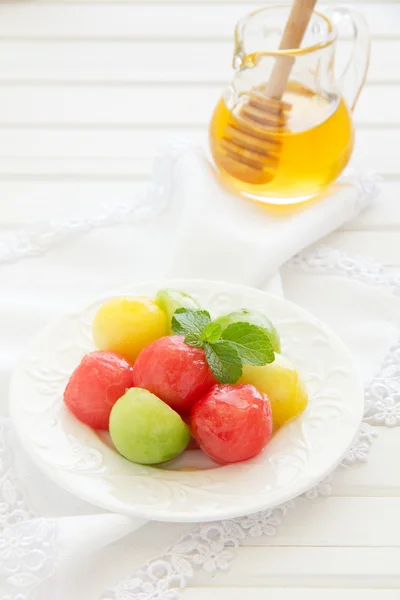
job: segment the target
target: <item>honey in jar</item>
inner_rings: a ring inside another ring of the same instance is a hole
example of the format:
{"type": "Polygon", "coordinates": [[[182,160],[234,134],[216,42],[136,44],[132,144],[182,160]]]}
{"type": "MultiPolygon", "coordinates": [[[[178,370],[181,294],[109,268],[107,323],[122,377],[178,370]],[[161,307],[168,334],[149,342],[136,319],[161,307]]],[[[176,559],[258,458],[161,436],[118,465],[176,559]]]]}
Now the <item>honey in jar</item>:
{"type": "Polygon", "coordinates": [[[257,197],[267,195],[283,199],[295,196],[299,199],[306,199],[319,193],[338,178],[351,157],[354,141],[352,118],[344,100],[338,96],[323,96],[290,81],[284,99],[291,107],[284,127],[252,127],[239,115],[243,100],[235,109],[229,110],[223,97],[216,108],[210,126],[210,146],[215,163],[231,185],[246,195],[257,197]],[[231,160],[232,155],[224,147],[224,140],[232,139],[231,132],[240,130],[247,135],[244,142],[232,135],[241,158],[231,160]],[[267,148],[271,146],[273,141],[275,149],[272,153],[263,153],[263,147],[267,148]],[[243,155],[244,147],[249,151],[243,155]]]}

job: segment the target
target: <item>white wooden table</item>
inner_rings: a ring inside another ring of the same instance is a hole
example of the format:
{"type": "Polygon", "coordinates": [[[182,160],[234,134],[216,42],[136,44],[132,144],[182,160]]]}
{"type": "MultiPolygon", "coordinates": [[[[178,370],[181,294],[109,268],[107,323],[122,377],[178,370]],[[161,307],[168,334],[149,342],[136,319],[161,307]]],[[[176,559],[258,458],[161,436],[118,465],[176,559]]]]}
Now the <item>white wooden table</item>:
{"type": "MultiPolygon", "coordinates": [[[[241,15],[264,3],[227,0],[90,0],[16,0],[0,3],[0,229],[9,230],[29,219],[44,220],[90,214],[104,203],[125,201],[144,190],[157,146],[168,134],[180,132],[196,140],[203,140],[212,108],[229,78],[234,24],[241,15]]],[[[336,478],[333,497],[317,504],[307,503],[287,517],[276,538],[257,540],[243,548],[231,571],[213,578],[198,574],[184,594],[185,600],[198,600],[219,598],[288,600],[297,597],[313,600],[394,600],[400,598],[400,430],[384,429],[373,447],[369,463],[361,469],[341,472],[336,478]]],[[[379,171],[385,179],[379,203],[331,238],[334,244],[348,252],[372,256],[393,271],[400,271],[400,0],[357,3],[369,20],[373,36],[373,51],[369,79],[356,112],[358,135],[354,163],[379,171]]],[[[7,383],[0,378],[1,388],[7,383]]]]}

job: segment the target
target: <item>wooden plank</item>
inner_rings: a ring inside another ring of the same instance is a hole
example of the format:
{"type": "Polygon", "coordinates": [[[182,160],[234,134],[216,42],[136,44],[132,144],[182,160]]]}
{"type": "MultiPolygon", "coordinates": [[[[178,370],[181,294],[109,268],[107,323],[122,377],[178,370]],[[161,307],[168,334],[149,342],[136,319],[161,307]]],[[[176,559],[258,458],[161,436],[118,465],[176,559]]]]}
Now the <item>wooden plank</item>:
{"type": "MultiPolygon", "coordinates": [[[[189,127],[207,126],[222,91],[220,84],[196,86],[192,84],[186,85],[143,85],[135,87],[121,85],[105,86],[88,86],[84,85],[71,87],[67,85],[44,86],[22,85],[5,85],[0,88],[0,125],[47,125],[126,126],[183,126],[189,127]]],[[[400,124],[400,113],[397,108],[400,104],[400,86],[390,86],[378,85],[365,88],[355,114],[356,124],[393,126],[400,124]],[[382,105],[382,100],[386,97],[390,97],[390,101],[382,105]]]]}
{"type": "Polygon", "coordinates": [[[142,127],[147,124],[162,126],[180,123],[180,125],[206,124],[221,93],[220,86],[192,87],[183,85],[169,86],[156,85],[135,87],[117,86],[89,86],[70,87],[66,85],[54,86],[29,86],[3,86],[0,90],[0,123],[17,124],[80,124],[93,125],[97,124],[118,125],[138,125],[142,127]]]}
{"type": "Polygon", "coordinates": [[[316,548],[302,547],[298,548],[288,547],[244,547],[237,550],[237,558],[228,572],[219,572],[215,578],[204,572],[196,573],[191,583],[192,587],[201,586],[238,586],[290,587],[329,587],[337,590],[341,588],[366,588],[370,589],[389,588],[399,589],[400,583],[400,548],[316,548]]]}
{"type": "MultiPolygon", "coordinates": [[[[35,0],[35,4],[59,4],[66,5],[77,3],[82,4],[86,1],[92,5],[101,4],[138,4],[154,5],[165,4],[166,0],[35,0]]],[[[167,0],[168,4],[207,4],[207,3],[232,5],[233,4],[243,4],[243,0],[167,0]]],[[[352,0],[352,4],[360,5],[369,4],[376,4],[376,0],[352,0]]],[[[254,0],[253,3],[256,6],[264,6],[268,4],[268,0],[254,0]]],[[[400,0],[386,0],[385,4],[393,4],[400,3],[400,0]]],[[[0,0],[0,4],[9,4],[11,0],[0,0]]]]}
{"type": "Polygon", "coordinates": [[[400,498],[329,497],[311,501],[304,498],[297,499],[295,507],[286,515],[274,536],[247,537],[244,546],[271,546],[280,547],[284,546],[351,547],[400,547],[400,522],[398,518],[400,507],[400,498]]]}
{"type": "Polygon", "coordinates": [[[13,226],[17,227],[25,222],[34,221],[34,222],[63,221],[97,216],[116,206],[127,204],[131,204],[137,199],[143,198],[147,188],[147,182],[110,180],[100,180],[77,181],[76,178],[56,180],[33,180],[28,178],[22,181],[14,181],[0,182],[0,194],[2,207],[7,206],[7,210],[0,209],[0,227],[13,226]]]}
{"type": "MultiPolygon", "coordinates": [[[[0,128],[0,176],[70,175],[95,176],[129,176],[149,174],[153,158],[160,154],[162,146],[172,137],[177,135],[203,147],[208,148],[207,132],[205,127],[183,129],[165,128],[122,128],[116,127],[90,128],[86,129],[77,127],[59,128],[28,127],[0,128]]],[[[398,149],[400,145],[400,128],[358,129],[353,164],[368,171],[373,170],[390,177],[400,174],[400,164],[398,158],[398,149]]]]}
{"type": "MultiPolygon", "coordinates": [[[[74,162],[73,172],[91,173],[84,167],[85,159],[100,159],[103,163],[104,173],[113,172],[119,162],[128,159],[151,159],[159,153],[160,146],[173,136],[178,134],[184,138],[205,145],[207,141],[207,133],[205,128],[180,130],[166,127],[161,128],[145,127],[132,128],[106,127],[97,129],[73,127],[63,128],[35,128],[25,127],[0,129],[0,165],[1,173],[28,173],[28,159],[47,159],[49,173],[59,172],[56,159],[66,159],[74,162]],[[2,163],[4,159],[14,160],[14,166],[2,163]],[[110,162],[114,162],[114,167],[109,166],[110,162]]],[[[127,171],[120,170],[120,174],[129,174],[131,166],[127,171]]],[[[396,142],[395,136],[392,143],[396,142]]]]}
{"type": "Polygon", "coordinates": [[[246,596],[251,600],[266,600],[266,596],[271,600],[292,600],[295,598],[301,600],[338,600],[338,593],[341,600],[398,600],[398,590],[380,589],[381,590],[361,589],[332,589],[323,587],[319,588],[311,588],[307,587],[297,588],[290,587],[276,588],[270,588],[266,591],[265,587],[254,587],[253,585],[246,587],[241,585],[238,587],[188,587],[181,594],[182,600],[203,600],[206,598],[210,600],[218,599],[241,600],[246,596]]]}
{"type": "Polygon", "coordinates": [[[135,157],[131,158],[121,157],[98,157],[92,158],[83,156],[79,158],[58,158],[38,157],[0,158],[0,180],[7,181],[52,181],[74,179],[78,181],[95,180],[111,180],[118,181],[143,179],[147,180],[150,176],[153,164],[153,155],[145,158],[135,157]]]}
{"type": "MultiPolygon", "coordinates": [[[[202,83],[214,82],[224,86],[228,85],[232,76],[231,68],[233,45],[231,41],[200,42],[191,40],[161,42],[157,41],[80,41],[17,41],[0,39],[0,81],[7,82],[72,83],[141,83],[160,82],[189,83],[193,82],[202,83]]],[[[400,40],[376,40],[374,44],[368,78],[369,83],[400,82],[400,71],[396,57],[400,52],[400,40]]],[[[351,42],[342,42],[338,48],[338,61],[351,54],[351,42]]]]}
{"type": "MultiPolygon", "coordinates": [[[[35,0],[35,4],[58,4],[67,5],[77,3],[82,4],[86,1],[92,5],[103,4],[140,4],[152,5],[156,6],[168,2],[168,4],[207,4],[207,3],[232,5],[233,4],[243,4],[243,0],[35,0]]],[[[360,5],[369,4],[376,4],[376,0],[352,0],[352,4],[360,5]]],[[[253,5],[258,6],[264,6],[268,4],[268,0],[253,0],[253,5]]],[[[400,0],[386,0],[385,4],[393,4],[400,3],[400,0]]],[[[10,0],[0,0],[0,6],[3,4],[10,4],[10,0]]]]}
{"type": "Polygon", "coordinates": [[[400,173],[400,164],[397,158],[397,155],[400,142],[400,128],[393,127],[382,129],[378,128],[374,129],[364,129],[359,127],[356,133],[355,146],[354,154],[352,158],[353,164],[356,167],[377,172],[384,176],[392,177],[400,173]]]}
{"type": "MultiPolygon", "coordinates": [[[[156,39],[225,39],[232,40],[234,27],[237,21],[254,9],[259,8],[260,4],[242,2],[233,4],[221,3],[212,3],[205,6],[201,3],[162,3],[158,4],[144,3],[139,5],[135,3],[98,3],[93,7],[92,2],[70,3],[43,3],[9,2],[0,4],[0,37],[4,39],[20,38],[29,39],[48,39],[67,38],[71,39],[94,38],[156,39]]],[[[366,3],[359,6],[368,20],[374,36],[399,36],[400,6],[396,3],[366,3]]]]}
{"type": "MultiPolygon", "coordinates": [[[[374,429],[378,435],[374,440],[370,452],[368,462],[354,468],[340,469],[335,472],[333,483],[333,493],[337,496],[362,496],[383,498],[388,497],[400,497],[400,471],[393,468],[393,457],[399,456],[400,450],[400,440],[398,428],[379,428],[374,429]]],[[[394,256],[392,273],[399,274],[400,260],[400,250],[399,233],[397,232],[391,239],[393,246],[392,252],[394,256]]],[[[390,256],[382,253],[380,257],[375,247],[369,252],[369,256],[389,266],[390,256]]],[[[355,238],[353,248],[348,250],[353,256],[359,253],[367,254],[360,249],[355,238]]],[[[359,234],[353,234],[356,238],[359,234]]],[[[344,244],[341,249],[345,250],[344,244]]]]}

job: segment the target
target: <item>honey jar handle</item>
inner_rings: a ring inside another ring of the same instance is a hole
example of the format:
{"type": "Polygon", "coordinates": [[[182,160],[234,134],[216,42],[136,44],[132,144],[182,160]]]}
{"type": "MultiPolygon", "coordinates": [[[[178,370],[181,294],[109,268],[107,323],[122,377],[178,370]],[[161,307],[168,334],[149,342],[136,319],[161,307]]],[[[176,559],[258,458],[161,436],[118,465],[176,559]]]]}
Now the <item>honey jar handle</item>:
{"type": "Polygon", "coordinates": [[[336,27],[340,30],[344,23],[350,24],[354,41],[353,51],[343,72],[337,79],[337,83],[348,106],[353,112],[365,83],[368,71],[370,59],[371,43],[369,28],[366,20],[362,14],[353,8],[346,6],[339,6],[329,11],[328,15],[336,27]]]}
{"type": "MultiPolygon", "coordinates": [[[[317,0],[294,0],[288,21],[286,25],[280,45],[278,50],[289,50],[299,48],[303,39],[317,0]]],[[[294,56],[280,55],[277,58],[269,81],[265,90],[268,96],[277,100],[281,100],[287,84],[294,61],[294,56]]]]}

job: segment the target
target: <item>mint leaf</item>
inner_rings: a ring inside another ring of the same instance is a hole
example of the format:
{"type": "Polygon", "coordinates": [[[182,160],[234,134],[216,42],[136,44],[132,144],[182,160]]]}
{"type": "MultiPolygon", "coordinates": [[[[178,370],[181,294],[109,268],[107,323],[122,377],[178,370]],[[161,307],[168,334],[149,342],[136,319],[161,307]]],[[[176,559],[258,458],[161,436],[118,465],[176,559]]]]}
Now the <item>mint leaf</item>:
{"type": "Polygon", "coordinates": [[[233,384],[238,381],[242,374],[242,364],[238,353],[234,346],[231,343],[220,340],[212,344],[206,343],[204,348],[207,361],[214,375],[219,382],[225,384],[233,384]]]}
{"type": "Polygon", "coordinates": [[[202,335],[202,340],[206,342],[213,343],[214,343],[220,339],[222,331],[222,327],[217,323],[209,323],[204,329],[202,335]]]}
{"type": "Polygon", "coordinates": [[[172,332],[177,335],[183,335],[188,336],[190,340],[195,341],[195,340],[199,341],[205,328],[211,321],[210,315],[207,311],[201,310],[195,310],[183,308],[179,308],[174,312],[171,325],[172,327],[172,332]]]}
{"type": "Polygon", "coordinates": [[[273,362],[275,357],[273,347],[265,330],[261,327],[245,322],[238,322],[230,325],[223,331],[221,339],[227,341],[236,349],[241,361],[245,364],[256,366],[261,366],[273,362]]]}
{"type": "Polygon", "coordinates": [[[204,342],[202,338],[196,333],[188,333],[185,337],[184,341],[186,344],[190,346],[199,348],[203,348],[204,344],[204,342]]]}

